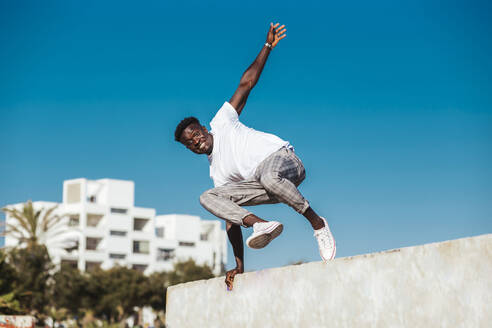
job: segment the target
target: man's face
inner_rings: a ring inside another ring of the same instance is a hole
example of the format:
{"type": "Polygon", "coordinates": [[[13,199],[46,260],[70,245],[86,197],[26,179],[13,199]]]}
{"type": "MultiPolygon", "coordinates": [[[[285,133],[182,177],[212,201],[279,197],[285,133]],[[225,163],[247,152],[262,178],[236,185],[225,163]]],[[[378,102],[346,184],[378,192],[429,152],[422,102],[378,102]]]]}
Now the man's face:
{"type": "Polygon", "coordinates": [[[193,152],[197,154],[206,154],[210,155],[212,151],[213,147],[213,137],[204,126],[202,126],[196,123],[192,123],[184,129],[180,138],[180,142],[193,152]]]}

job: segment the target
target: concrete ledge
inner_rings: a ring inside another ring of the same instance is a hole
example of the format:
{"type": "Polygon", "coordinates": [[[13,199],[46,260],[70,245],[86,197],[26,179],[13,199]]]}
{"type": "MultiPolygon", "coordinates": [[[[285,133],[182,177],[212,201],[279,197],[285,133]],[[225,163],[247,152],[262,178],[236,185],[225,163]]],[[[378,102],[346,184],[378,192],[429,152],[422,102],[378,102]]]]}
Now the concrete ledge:
{"type": "Polygon", "coordinates": [[[234,291],[226,291],[223,277],[177,285],[168,289],[166,321],[169,328],[194,327],[490,327],[492,320],[492,234],[393,250],[365,255],[337,259],[329,263],[316,262],[246,273],[235,277],[234,291]]]}

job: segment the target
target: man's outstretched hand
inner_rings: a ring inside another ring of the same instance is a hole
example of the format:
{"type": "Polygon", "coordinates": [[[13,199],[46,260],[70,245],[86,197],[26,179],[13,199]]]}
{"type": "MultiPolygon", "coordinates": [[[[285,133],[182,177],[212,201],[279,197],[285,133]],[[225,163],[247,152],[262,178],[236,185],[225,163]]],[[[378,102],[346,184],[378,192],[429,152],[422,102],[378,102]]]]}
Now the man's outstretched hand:
{"type": "Polygon", "coordinates": [[[280,40],[286,37],[286,33],[285,35],[286,30],[285,25],[278,26],[281,24],[277,23],[275,25],[271,22],[270,27],[267,35],[267,39],[266,42],[271,44],[273,50],[280,40]]]}
{"type": "Polygon", "coordinates": [[[244,272],[244,269],[236,267],[236,268],[226,272],[226,275],[225,282],[228,290],[231,291],[233,288],[233,284],[235,275],[244,272]]]}

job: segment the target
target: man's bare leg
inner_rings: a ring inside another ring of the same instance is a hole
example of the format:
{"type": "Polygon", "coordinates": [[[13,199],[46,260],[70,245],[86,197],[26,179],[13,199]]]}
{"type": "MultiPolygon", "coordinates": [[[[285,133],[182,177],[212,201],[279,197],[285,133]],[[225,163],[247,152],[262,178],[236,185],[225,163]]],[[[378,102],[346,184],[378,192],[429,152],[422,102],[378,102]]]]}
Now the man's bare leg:
{"type": "Polygon", "coordinates": [[[325,226],[323,221],[315,212],[310,206],[303,214],[304,217],[309,221],[311,225],[314,230],[317,230],[324,227],[325,226]]]}
{"type": "Polygon", "coordinates": [[[262,219],[253,214],[250,214],[243,218],[243,224],[247,226],[248,227],[252,227],[254,223],[261,222],[269,222],[267,221],[262,219]]]}

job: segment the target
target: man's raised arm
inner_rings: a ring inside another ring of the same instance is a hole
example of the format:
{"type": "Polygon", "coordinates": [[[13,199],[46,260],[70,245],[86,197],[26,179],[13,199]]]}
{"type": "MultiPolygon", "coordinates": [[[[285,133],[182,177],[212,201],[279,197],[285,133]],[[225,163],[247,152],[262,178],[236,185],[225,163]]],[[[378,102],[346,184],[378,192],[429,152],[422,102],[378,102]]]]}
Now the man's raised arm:
{"type": "Polygon", "coordinates": [[[243,74],[240,81],[239,86],[232,97],[229,102],[236,110],[239,116],[244,107],[250,92],[257,82],[260,76],[267,59],[270,52],[278,43],[282,39],[286,36],[285,31],[285,25],[279,26],[279,22],[275,24],[271,23],[267,36],[266,42],[262,49],[254,61],[243,74]]]}

